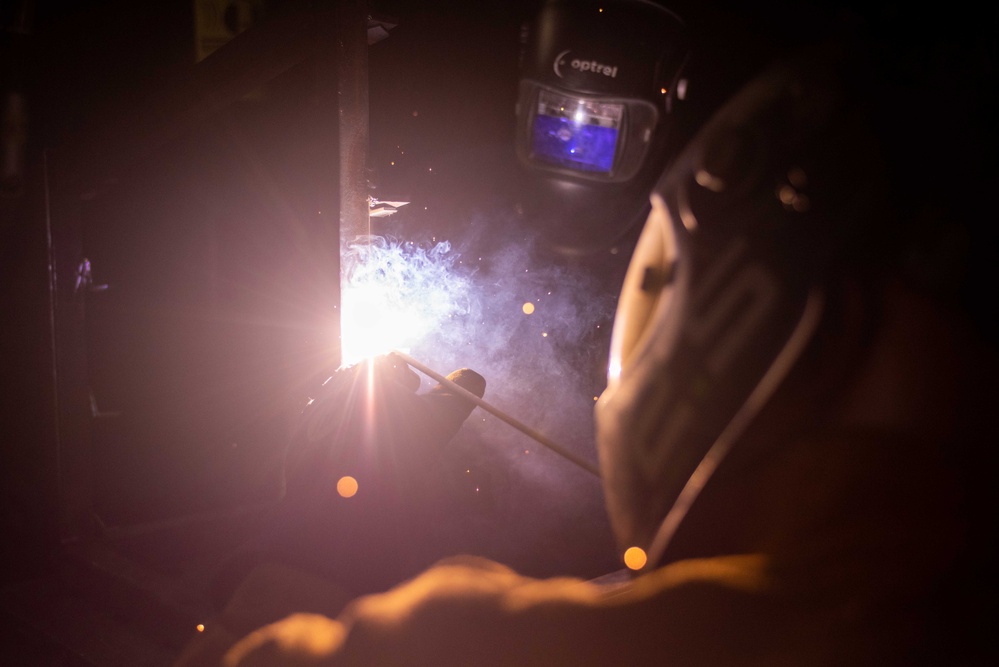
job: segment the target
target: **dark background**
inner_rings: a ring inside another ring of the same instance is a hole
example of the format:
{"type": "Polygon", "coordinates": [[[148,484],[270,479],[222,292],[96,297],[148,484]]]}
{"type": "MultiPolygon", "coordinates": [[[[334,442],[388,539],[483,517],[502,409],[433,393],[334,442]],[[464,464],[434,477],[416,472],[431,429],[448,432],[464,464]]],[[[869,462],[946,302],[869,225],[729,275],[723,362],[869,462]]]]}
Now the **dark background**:
{"type": "MultiPolygon", "coordinates": [[[[334,301],[336,248],[329,216],[335,208],[335,83],[311,56],[248,92],[192,119],[178,102],[195,64],[194,3],[91,0],[4,2],[0,91],[26,99],[24,164],[19,178],[4,180],[0,209],[0,387],[0,524],[7,645],[28,664],[153,664],[161,664],[189,629],[191,600],[178,601],[178,590],[199,592],[217,559],[252,530],[255,513],[278,495],[281,454],[297,405],[336,358],[334,301]],[[99,650],[80,637],[96,634],[117,648],[99,650]],[[91,598],[115,599],[114,614],[91,598]],[[152,620],[133,628],[126,618],[152,620]],[[84,257],[91,273],[79,276],[84,257]]],[[[469,328],[466,341],[420,350],[423,360],[444,373],[466,364],[487,376],[487,398],[593,461],[591,400],[602,388],[610,325],[628,247],[582,262],[563,262],[538,251],[529,225],[518,216],[513,131],[521,26],[539,7],[534,0],[459,2],[371,1],[370,12],[392,29],[368,50],[369,152],[365,176],[373,197],[410,202],[391,217],[372,220],[372,233],[423,243],[449,239],[481,288],[483,328],[469,328]],[[530,320],[503,315],[541,295],[545,306],[530,320]]],[[[888,120],[913,205],[956,207],[969,197],[962,172],[994,174],[997,11],[956,3],[925,10],[903,3],[769,2],[670,3],[688,23],[694,47],[680,131],[690,135],[728,95],[771,58],[855,24],[869,30],[899,79],[920,80],[923,94],[896,101],[902,112],[888,120]]],[[[599,576],[618,567],[596,480],[534,446],[499,422],[476,411],[456,440],[450,465],[476,471],[467,488],[477,549],[535,575],[599,576]]],[[[965,310],[994,341],[996,234],[990,220],[970,219],[968,226],[919,257],[925,279],[965,310]]],[[[330,2],[263,1],[257,22],[314,10],[330,2]]]]}

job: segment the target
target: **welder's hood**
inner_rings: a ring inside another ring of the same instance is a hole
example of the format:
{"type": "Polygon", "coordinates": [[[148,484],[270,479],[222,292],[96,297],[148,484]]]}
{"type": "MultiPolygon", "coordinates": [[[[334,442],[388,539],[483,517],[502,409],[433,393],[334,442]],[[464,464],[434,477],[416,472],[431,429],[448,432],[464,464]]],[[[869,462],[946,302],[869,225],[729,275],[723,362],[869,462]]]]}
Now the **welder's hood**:
{"type": "Polygon", "coordinates": [[[671,136],[668,120],[688,51],[686,28],[675,14],[649,0],[613,0],[599,3],[586,0],[549,0],[525,35],[517,107],[516,147],[521,169],[521,205],[526,219],[556,251],[579,255],[610,248],[631,229],[636,230],[648,211],[647,194],[664,167],[671,136]]]}
{"type": "Polygon", "coordinates": [[[613,332],[608,387],[596,405],[598,448],[609,513],[621,549],[636,545],[646,550],[654,567],[686,506],[731,446],[738,447],[741,434],[795,363],[822,323],[827,286],[878,220],[883,180],[862,108],[864,101],[853,89],[856,71],[839,52],[823,53],[772,69],[754,80],[715,114],[653,189],[651,209],[625,278],[613,332]]]}

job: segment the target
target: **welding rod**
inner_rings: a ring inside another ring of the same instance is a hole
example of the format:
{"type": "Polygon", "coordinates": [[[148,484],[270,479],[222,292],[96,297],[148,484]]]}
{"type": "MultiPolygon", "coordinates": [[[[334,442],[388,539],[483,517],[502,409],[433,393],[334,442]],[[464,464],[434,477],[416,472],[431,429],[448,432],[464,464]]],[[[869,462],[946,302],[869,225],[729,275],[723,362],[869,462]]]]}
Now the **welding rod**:
{"type": "Polygon", "coordinates": [[[600,473],[596,466],[572,453],[537,431],[526,425],[444,376],[436,372],[405,353],[394,350],[406,363],[492,414],[536,441],[599,478],[600,473]]]}

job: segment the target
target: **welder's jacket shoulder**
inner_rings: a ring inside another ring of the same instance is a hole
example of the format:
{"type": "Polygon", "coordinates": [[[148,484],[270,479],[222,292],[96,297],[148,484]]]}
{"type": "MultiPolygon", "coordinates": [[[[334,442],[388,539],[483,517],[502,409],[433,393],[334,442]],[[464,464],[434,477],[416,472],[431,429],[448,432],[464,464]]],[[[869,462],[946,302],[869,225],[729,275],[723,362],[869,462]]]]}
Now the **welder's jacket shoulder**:
{"type": "MultiPolygon", "coordinates": [[[[745,520],[757,523],[744,551],[679,560],[615,588],[572,579],[530,579],[490,561],[471,558],[446,560],[396,589],[352,602],[336,620],[320,615],[297,615],[249,634],[229,652],[232,665],[322,664],[341,665],[773,665],[912,664],[913,644],[924,629],[923,607],[953,555],[952,511],[933,447],[921,453],[913,443],[854,438],[852,442],[813,442],[775,454],[750,484],[719,485],[718,506],[748,508],[745,520]]],[[[689,528],[714,533],[711,497],[689,528]]]]}

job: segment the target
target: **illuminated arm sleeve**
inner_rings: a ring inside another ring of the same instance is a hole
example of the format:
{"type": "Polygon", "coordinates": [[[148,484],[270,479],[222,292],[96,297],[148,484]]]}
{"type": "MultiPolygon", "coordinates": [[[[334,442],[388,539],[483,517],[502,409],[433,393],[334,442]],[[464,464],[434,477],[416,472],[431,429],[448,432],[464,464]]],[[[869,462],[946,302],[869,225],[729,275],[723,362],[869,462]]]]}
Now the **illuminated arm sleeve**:
{"type": "Polygon", "coordinates": [[[562,578],[540,580],[524,577],[491,561],[464,558],[446,561],[387,593],[358,599],[336,621],[319,615],[298,614],[249,634],[228,653],[226,666],[287,665],[554,665],[724,664],[742,661],[737,653],[776,631],[758,597],[765,584],[762,559],[746,556],[684,562],[654,572],[618,590],[574,579],[562,578]]]}

